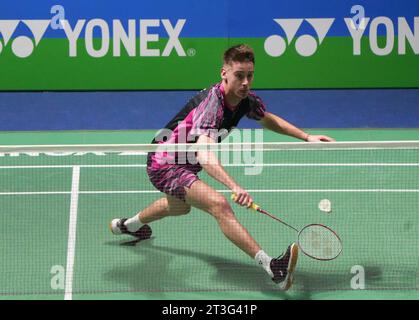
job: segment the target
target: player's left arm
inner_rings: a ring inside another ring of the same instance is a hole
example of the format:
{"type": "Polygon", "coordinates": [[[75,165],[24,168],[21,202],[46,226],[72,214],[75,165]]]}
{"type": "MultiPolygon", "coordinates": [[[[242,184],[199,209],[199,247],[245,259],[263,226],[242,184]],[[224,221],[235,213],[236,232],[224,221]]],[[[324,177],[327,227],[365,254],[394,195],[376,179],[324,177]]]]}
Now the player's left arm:
{"type": "Polygon", "coordinates": [[[331,142],[336,141],[332,138],[324,135],[311,135],[300,129],[295,126],[282,118],[272,113],[265,111],[263,117],[258,121],[263,127],[272,131],[278,133],[294,137],[301,140],[309,142],[331,142]]]}

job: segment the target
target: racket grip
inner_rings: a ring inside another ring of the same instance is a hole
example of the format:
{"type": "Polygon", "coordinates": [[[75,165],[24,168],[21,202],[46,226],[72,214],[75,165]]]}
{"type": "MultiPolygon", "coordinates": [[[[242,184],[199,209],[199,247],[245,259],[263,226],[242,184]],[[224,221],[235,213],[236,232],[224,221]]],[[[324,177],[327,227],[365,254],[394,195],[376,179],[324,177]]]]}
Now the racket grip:
{"type": "MultiPolygon", "coordinates": [[[[252,210],[256,210],[260,209],[260,206],[253,202],[249,208],[254,209],[252,210]]],[[[236,201],[237,197],[238,196],[234,193],[231,194],[231,199],[234,201],[236,201]]]]}

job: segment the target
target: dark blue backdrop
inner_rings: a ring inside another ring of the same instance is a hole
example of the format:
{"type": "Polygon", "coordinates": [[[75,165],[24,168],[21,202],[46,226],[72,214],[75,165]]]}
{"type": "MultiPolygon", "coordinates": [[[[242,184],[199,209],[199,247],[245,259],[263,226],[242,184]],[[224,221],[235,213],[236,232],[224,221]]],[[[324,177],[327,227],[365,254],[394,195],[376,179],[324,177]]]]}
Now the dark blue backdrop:
{"type": "MultiPolygon", "coordinates": [[[[0,131],[51,130],[99,130],[160,129],[169,121],[195,92],[191,91],[143,91],[141,92],[38,92],[0,93],[0,131]]],[[[263,98],[269,110],[304,128],[419,128],[419,89],[388,89],[384,90],[368,89],[363,90],[263,90],[255,92],[263,98]]],[[[239,127],[252,128],[259,126],[253,121],[244,118],[239,127]]]]}

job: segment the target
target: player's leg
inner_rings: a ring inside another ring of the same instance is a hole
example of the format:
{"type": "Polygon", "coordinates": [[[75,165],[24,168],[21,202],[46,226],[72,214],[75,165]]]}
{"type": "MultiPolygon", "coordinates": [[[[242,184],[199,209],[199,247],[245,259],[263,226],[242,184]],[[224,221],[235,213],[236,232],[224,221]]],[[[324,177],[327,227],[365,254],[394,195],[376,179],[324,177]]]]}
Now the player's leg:
{"type": "Polygon", "coordinates": [[[230,205],[224,196],[208,185],[200,180],[196,180],[189,188],[185,188],[186,194],[186,202],[192,206],[198,208],[211,214],[216,220],[220,228],[226,237],[252,258],[261,250],[260,247],[247,231],[240,223],[237,219],[230,205]]]}
{"type": "Polygon", "coordinates": [[[144,225],[168,216],[177,216],[186,214],[190,212],[191,206],[187,204],[183,201],[167,194],[166,196],[157,200],[147,207],[130,218],[113,219],[110,225],[111,231],[115,234],[129,234],[137,237],[137,233],[144,225]]]}
{"type": "Polygon", "coordinates": [[[292,244],[288,247],[286,252],[278,258],[272,258],[265,253],[244,227],[240,223],[237,219],[230,205],[224,196],[203,182],[199,180],[193,183],[189,188],[185,188],[186,194],[186,202],[194,207],[198,208],[211,214],[217,221],[220,228],[226,237],[263,267],[267,273],[271,276],[273,281],[278,284],[281,290],[288,290],[292,284],[294,272],[298,256],[298,248],[296,244],[292,244]]]}
{"type": "Polygon", "coordinates": [[[156,201],[142,211],[138,213],[139,218],[142,224],[146,224],[150,223],[168,216],[175,216],[188,214],[191,210],[191,206],[183,201],[167,194],[166,196],[156,201]]]}

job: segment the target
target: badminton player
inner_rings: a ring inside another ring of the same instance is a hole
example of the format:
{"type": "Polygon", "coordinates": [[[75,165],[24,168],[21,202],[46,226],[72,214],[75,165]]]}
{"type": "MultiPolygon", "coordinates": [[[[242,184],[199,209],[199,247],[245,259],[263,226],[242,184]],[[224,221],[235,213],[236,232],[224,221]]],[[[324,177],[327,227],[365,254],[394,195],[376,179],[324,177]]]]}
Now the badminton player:
{"type": "MultiPolygon", "coordinates": [[[[111,231],[117,235],[125,233],[139,238],[143,228],[149,228],[148,224],[163,218],[188,214],[193,206],[210,214],[217,222],[220,229],[224,236],[262,267],[282,291],[288,290],[292,284],[294,271],[298,256],[298,246],[294,243],[289,245],[286,251],[278,258],[273,258],[266,253],[238,220],[226,198],[199,178],[197,174],[203,169],[213,178],[223,184],[237,196],[235,202],[242,206],[251,206],[253,197],[227,173],[213,152],[206,150],[199,150],[196,156],[197,163],[177,163],[175,159],[168,159],[168,154],[163,152],[153,152],[148,154],[147,170],[151,183],[166,195],[130,218],[113,219],[110,224],[111,231]]],[[[278,133],[288,135],[308,142],[333,141],[331,137],[320,135],[310,135],[283,119],[267,111],[262,100],[250,91],[254,76],[255,59],[253,49],[246,45],[238,45],[225,50],[220,82],[192,97],[179,113],[167,124],[165,132],[171,133],[163,139],[158,134],[152,143],[186,143],[209,144],[218,143],[222,138],[220,132],[228,133],[245,116],[259,122],[263,127],[278,133]],[[180,132],[186,133],[188,141],[181,141],[180,132]]]]}

